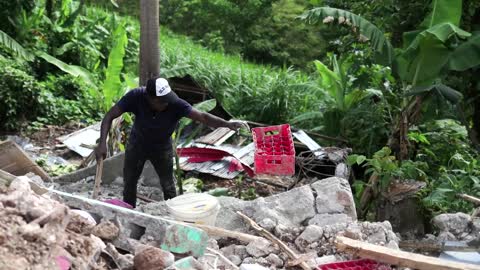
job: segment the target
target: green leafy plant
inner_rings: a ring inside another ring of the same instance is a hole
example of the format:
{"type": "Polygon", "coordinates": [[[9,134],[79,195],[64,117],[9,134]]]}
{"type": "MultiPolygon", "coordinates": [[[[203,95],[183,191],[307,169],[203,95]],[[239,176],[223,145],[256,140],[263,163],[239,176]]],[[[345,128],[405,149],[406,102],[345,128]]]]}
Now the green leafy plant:
{"type": "MultiPolygon", "coordinates": [[[[173,135],[173,149],[177,149],[177,147],[181,145],[179,143],[182,136],[183,129],[187,126],[192,123],[192,120],[184,117],[180,121],[173,135]]],[[[183,173],[180,166],[179,156],[175,150],[175,168],[176,168],[175,172],[177,183],[177,188],[182,195],[184,190],[183,185],[183,173]]],[[[216,100],[210,99],[194,105],[194,108],[202,112],[206,112],[210,111],[214,109],[216,105],[216,100]]],[[[200,129],[199,127],[188,136],[183,144],[187,144],[193,139],[195,135],[200,129]]]]}

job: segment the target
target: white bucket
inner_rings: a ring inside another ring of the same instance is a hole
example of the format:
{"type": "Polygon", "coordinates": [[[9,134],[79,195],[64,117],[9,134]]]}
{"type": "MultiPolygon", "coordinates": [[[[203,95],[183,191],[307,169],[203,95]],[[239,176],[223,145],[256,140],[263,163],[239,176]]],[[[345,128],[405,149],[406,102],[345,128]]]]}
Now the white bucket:
{"type": "Polygon", "coordinates": [[[192,193],[188,194],[185,194],[166,201],[167,208],[169,212],[175,220],[191,223],[209,225],[214,226],[220,207],[218,200],[213,196],[207,194],[199,193],[192,193]]]}

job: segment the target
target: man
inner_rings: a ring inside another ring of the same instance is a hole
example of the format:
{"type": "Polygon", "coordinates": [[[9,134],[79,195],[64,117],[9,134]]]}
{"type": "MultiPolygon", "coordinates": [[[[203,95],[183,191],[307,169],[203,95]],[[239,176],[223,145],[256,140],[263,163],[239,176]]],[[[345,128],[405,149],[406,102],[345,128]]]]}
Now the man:
{"type": "Polygon", "coordinates": [[[150,160],[153,165],[158,176],[164,193],[164,200],[170,199],[176,196],[176,189],[173,174],[173,154],[171,136],[181,118],[186,117],[200,122],[214,128],[221,127],[227,127],[233,130],[237,130],[242,126],[242,122],[229,122],[208,113],[198,111],[185,101],[177,96],[171,89],[166,79],[160,78],[147,80],[147,86],[131,90],[122,97],[119,102],[110,109],[102,120],[100,141],[95,150],[97,162],[107,156],[106,139],[113,120],[126,112],[131,112],[136,116],[125,152],[124,171],[124,183],[123,200],[134,207],[136,206],[136,199],[137,183],[144,166],[145,160],[150,160]]]}

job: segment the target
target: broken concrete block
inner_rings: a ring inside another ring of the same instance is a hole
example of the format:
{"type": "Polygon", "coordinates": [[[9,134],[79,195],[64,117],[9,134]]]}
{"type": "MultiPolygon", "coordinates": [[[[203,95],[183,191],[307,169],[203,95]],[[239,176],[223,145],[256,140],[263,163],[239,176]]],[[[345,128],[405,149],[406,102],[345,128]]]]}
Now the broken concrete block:
{"type": "Polygon", "coordinates": [[[252,256],[255,257],[262,257],[271,253],[278,252],[278,248],[275,248],[271,243],[271,242],[265,239],[259,239],[258,241],[254,241],[249,243],[246,248],[247,253],[252,256]]]}
{"type": "Polygon", "coordinates": [[[362,238],[362,234],[361,227],[356,223],[351,223],[353,224],[349,224],[344,233],[344,237],[345,236],[352,239],[361,240],[362,238]]]}
{"type": "Polygon", "coordinates": [[[307,219],[312,218],[315,214],[314,202],[315,202],[312,190],[309,186],[302,186],[276,195],[264,198],[260,198],[254,201],[254,207],[255,211],[253,215],[253,219],[258,222],[268,218],[274,221],[278,224],[282,224],[286,226],[298,227],[307,219]]]}
{"type": "Polygon", "coordinates": [[[298,227],[306,220],[315,216],[315,202],[312,190],[309,186],[303,186],[280,194],[264,198],[259,198],[253,201],[245,201],[230,197],[219,197],[219,202],[222,208],[217,217],[216,226],[230,230],[246,232],[248,229],[243,219],[235,213],[239,210],[259,223],[267,219],[271,219],[274,223],[294,227],[298,227]]]}
{"type": "Polygon", "coordinates": [[[319,240],[323,235],[323,230],[321,227],[314,225],[309,225],[304,231],[295,241],[295,244],[300,248],[304,249],[310,244],[319,240]]]}
{"type": "Polygon", "coordinates": [[[277,224],[276,222],[269,218],[266,218],[259,222],[259,224],[260,226],[265,229],[269,231],[272,231],[275,227],[277,224]]]}
{"type": "Polygon", "coordinates": [[[337,224],[340,223],[348,223],[352,222],[352,218],[344,213],[339,213],[341,214],[319,214],[315,215],[312,219],[309,220],[308,224],[310,225],[314,225],[322,227],[324,226],[337,224]]]}
{"type": "Polygon", "coordinates": [[[269,269],[258,264],[243,264],[240,266],[240,270],[269,270],[269,269]]]}
{"type": "Polygon", "coordinates": [[[338,177],[345,179],[349,179],[350,175],[350,168],[344,163],[340,163],[336,166],[335,171],[335,176],[338,177]]]}
{"type": "Polygon", "coordinates": [[[112,243],[117,247],[128,251],[133,252],[137,246],[143,242],[178,254],[190,254],[196,257],[202,256],[207,245],[208,235],[199,229],[161,218],[110,204],[54,190],[50,190],[51,196],[56,196],[66,204],[71,207],[85,210],[94,215],[107,220],[113,220],[120,230],[119,235],[112,243]]]}
{"type": "Polygon", "coordinates": [[[343,213],[349,216],[354,220],[358,219],[357,218],[355,204],[350,186],[347,180],[342,178],[336,177],[332,177],[323,179],[316,182],[311,185],[317,194],[316,199],[316,209],[318,214],[326,214],[343,213]]]}
{"type": "Polygon", "coordinates": [[[118,237],[120,232],[118,227],[113,223],[107,220],[102,220],[100,224],[96,225],[92,230],[92,234],[104,240],[112,241],[118,237]]]}
{"type": "Polygon", "coordinates": [[[239,256],[235,255],[231,255],[226,257],[234,264],[238,266],[239,265],[242,263],[242,259],[239,256]]]}
{"type": "Polygon", "coordinates": [[[458,235],[467,231],[471,222],[471,216],[464,213],[454,213],[450,214],[442,214],[437,216],[433,218],[433,225],[441,231],[446,231],[451,233],[455,235],[458,235]]]}
{"type": "Polygon", "coordinates": [[[174,264],[174,257],[172,253],[150,246],[145,246],[140,248],[140,250],[135,254],[134,261],[134,266],[136,270],[162,270],[174,264]]]}
{"type": "Polygon", "coordinates": [[[248,256],[248,253],[246,249],[246,246],[238,245],[236,245],[234,250],[234,254],[239,256],[242,260],[248,256]]]}

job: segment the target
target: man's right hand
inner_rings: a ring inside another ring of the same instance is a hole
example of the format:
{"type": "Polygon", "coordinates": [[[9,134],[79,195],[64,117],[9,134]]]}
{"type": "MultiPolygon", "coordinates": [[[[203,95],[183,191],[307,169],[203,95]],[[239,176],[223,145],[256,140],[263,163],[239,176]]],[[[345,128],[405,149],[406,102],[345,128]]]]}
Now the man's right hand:
{"type": "Polygon", "coordinates": [[[107,152],[107,148],[105,143],[99,143],[95,149],[95,153],[97,162],[106,158],[107,152]]]}

